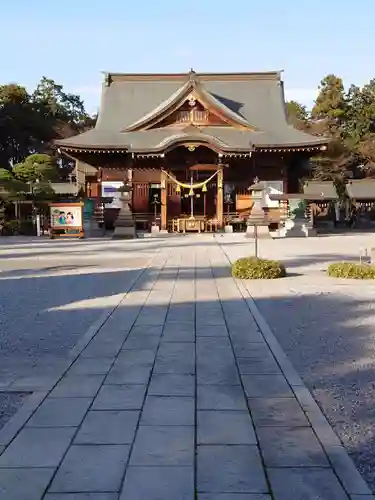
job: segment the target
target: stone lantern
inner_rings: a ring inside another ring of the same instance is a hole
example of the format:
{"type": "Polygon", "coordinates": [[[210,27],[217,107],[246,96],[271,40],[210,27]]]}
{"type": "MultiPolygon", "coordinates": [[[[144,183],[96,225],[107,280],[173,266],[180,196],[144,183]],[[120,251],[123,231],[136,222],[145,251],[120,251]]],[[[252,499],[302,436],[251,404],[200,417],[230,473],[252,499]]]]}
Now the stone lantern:
{"type": "Polygon", "coordinates": [[[266,187],[263,183],[256,179],[254,184],[249,187],[249,191],[251,192],[251,197],[253,202],[253,206],[250,214],[247,220],[247,226],[246,237],[253,238],[270,238],[269,229],[268,209],[266,201],[266,187]]]}
{"type": "Polygon", "coordinates": [[[129,205],[130,204],[132,188],[130,183],[125,183],[125,181],[123,186],[118,189],[121,193],[120,199],[121,207],[117,219],[115,223],[115,227],[113,237],[115,239],[131,239],[136,238],[135,222],[129,205]]]}

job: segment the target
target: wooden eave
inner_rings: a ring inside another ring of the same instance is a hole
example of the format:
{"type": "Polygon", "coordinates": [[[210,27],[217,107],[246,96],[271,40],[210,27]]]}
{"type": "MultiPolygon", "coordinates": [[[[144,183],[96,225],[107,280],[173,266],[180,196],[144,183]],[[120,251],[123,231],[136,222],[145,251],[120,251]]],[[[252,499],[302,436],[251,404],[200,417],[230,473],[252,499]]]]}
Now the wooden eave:
{"type": "Polygon", "coordinates": [[[294,146],[290,145],[282,146],[272,146],[268,147],[255,145],[251,148],[242,149],[238,148],[232,148],[217,141],[213,138],[212,142],[205,137],[201,140],[198,138],[191,139],[182,137],[174,142],[168,143],[159,147],[151,148],[140,148],[136,150],[125,148],[113,147],[109,146],[105,148],[93,145],[89,147],[85,146],[79,147],[80,146],[71,147],[62,145],[57,147],[63,152],[70,153],[93,154],[128,154],[140,156],[152,156],[159,157],[173,148],[180,142],[182,146],[191,146],[198,147],[207,145],[217,152],[226,156],[245,157],[251,156],[252,152],[263,153],[305,152],[312,153],[326,150],[326,142],[315,145],[301,146],[294,146]]]}
{"type": "Polygon", "coordinates": [[[337,200],[338,197],[332,197],[324,195],[318,194],[313,194],[310,196],[306,194],[302,193],[284,193],[280,194],[269,194],[269,198],[274,201],[285,201],[298,199],[312,202],[317,201],[330,201],[337,200]]]}
{"type": "Polygon", "coordinates": [[[254,149],[256,152],[269,153],[295,152],[307,152],[326,151],[327,147],[327,142],[323,142],[318,144],[305,146],[303,145],[287,145],[279,146],[275,145],[269,146],[260,146],[254,145],[254,149]]]}
{"type": "Polygon", "coordinates": [[[128,149],[120,148],[115,148],[111,147],[105,148],[97,146],[91,146],[89,147],[85,146],[81,147],[75,146],[76,147],[63,146],[61,145],[57,147],[63,152],[87,153],[110,154],[124,154],[129,153],[128,149]]]}

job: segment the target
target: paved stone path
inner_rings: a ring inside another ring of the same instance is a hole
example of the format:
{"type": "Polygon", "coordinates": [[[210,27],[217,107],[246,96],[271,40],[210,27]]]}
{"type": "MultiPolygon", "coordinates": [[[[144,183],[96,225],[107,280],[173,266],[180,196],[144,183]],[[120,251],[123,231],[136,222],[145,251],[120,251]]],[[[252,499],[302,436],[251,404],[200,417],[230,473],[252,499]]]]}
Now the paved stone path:
{"type": "Polygon", "coordinates": [[[226,256],[219,246],[168,249],[166,244],[111,315],[95,334],[95,328],[73,352],[73,362],[60,379],[47,390],[33,393],[33,402],[0,431],[0,500],[348,500],[369,500],[373,498],[309,393],[285,356],[242,285],[230,278],[226,256]]]}

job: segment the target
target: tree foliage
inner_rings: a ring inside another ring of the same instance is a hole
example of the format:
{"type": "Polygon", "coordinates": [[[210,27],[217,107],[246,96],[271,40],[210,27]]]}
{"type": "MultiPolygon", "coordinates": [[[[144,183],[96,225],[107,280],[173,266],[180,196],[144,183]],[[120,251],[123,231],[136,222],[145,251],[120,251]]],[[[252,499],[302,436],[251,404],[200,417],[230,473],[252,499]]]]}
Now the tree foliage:
{"type": "Polygon", "coordinates": [[[346,92],[342,78],[330,73],[321,81],[317,98],[310,114],[303,106],[293,101],[287,103],[286,109],[290,123],[297,128],[316,135],[323,135],[329,138],[330,142],[324,155],[312,159],[312,175],[316,178],[322,180],[333,180],[338,183],[343,182],[348,178],[375,177],[375,78],[362,87],[351,85],[346,92]]]}
{"type": "Polygon", "coordinates": [[[286,112],[289,123],[299,130],[305,130],[309,128],[309,120],[308,122],[309,114],[305,105],[303,105],[293,100],[286,103],[286,112]]]}
{"type": "Polygon", "coordinates": [[[57,170],[55,162],[51,156],[44,154],[32,154],[26,158],[24,162],[14,165],[12,172],[15,178],[26,183],[49,182],[57,179],[57,170]]]}
{"type": "Polygon", "coordinates": [[[321,82],[319,88],[319,93],[312,111],[312,117],[319,119],[328,119],[331,125],[336,125],[341,122],[341,121],[345,115],[346,109],[346,102],[344,89],[344,85],[342,79],[332,74],[325,77],[321,82]]]}
{"type": "Polygon", "coordinates": [[[79,96],[65,92],[62,86],[58,84],[53,80],[43,77],[33,92],[29,94],[25,88],[16,84],[9,84],[0,86],[0,167],[10,169],[14,165],[24,161],[27,156],[34,153],[40,153],[53,154],[52,144],[55,139],[71,136],[90,128],[94,125],[94,120],[85,110],[83,102],[79,96]]]}
{"type": "Polygon", "coordinates": [[[33,154],[26,157],[24,162],[16,164],[11,170],[2,168],[0,171],[0,180],[1,202],[20,200],[30,197],[36,200],[41,199],[47,200],[53,198],[54,192],[50,182],[57,178],[57,171],[55,159],[49,155],[43,154],[33,154]]]}

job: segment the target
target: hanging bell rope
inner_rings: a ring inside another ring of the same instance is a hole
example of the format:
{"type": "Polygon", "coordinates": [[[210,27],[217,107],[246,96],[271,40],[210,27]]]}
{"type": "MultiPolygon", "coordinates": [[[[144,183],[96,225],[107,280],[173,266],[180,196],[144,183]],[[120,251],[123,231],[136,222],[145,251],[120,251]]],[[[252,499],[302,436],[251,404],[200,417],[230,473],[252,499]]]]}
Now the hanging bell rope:
{"type": "MultiPolygon", "coordinates": [[[[218,170],[206,180],[202,182],[198,183],[192,184],[183,183],[174,178],[174,177],[164,170],[162,170],[167,176],[170,179],[177,185],[176,192],[180,192],[181,192],[181,188],[183,188],[191,190],[202,188],[202,192],[207,192],[207,184],[218,174],[220,170],[218,170]],[[179,187],[179,191],[178,190],[179,187]]],[[[190,193],[189,191],[189,195],[192,196],[190,193]]]]}

